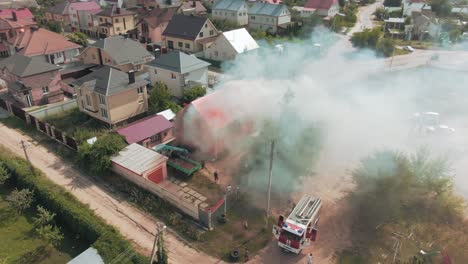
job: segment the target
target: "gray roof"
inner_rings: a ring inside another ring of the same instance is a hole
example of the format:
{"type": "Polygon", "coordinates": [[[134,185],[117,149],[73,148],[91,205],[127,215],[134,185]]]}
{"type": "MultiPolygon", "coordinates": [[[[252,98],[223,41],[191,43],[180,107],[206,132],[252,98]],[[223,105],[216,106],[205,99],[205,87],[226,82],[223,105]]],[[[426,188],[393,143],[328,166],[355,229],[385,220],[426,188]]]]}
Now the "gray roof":
{"type": "Polygon", "coordinates": [[[68,7],[70,3],[71,2],[66,1],[65,2],[59,3],[49,8],[48,8],[47,12],[54,14],[59,14],[61,15],[68,14],[68,7]]]}
{"type": "Polygon", "coordinates": [[[84,84],[84,83],[88,83],[90,89],[95,91],[97,93],[108,96],[111,95],[140,86],[147,85],[149,82],[140,77],[136,77],[135,83],[129,84],[128,72],[126,73],[108,66],[101,66],[103,67],[98,67],[98,69],[76,80],[73,84],[80,86],[84,84]]]}
{"type": "Polygon", "coordinates": [[[130,63],[135,64],[142,64],[146,62],[145,60],[148,60],[154,58],[141,44],[131,39],[127,38],[123,36],[116,36],[98,40],[94,43],[89,45],[90,46],[99,48],[103,50],[114,60],[117,65],[121,65],[130,63]]]}
{"type": "Polygon", "coordinates": [[[19,77],[24,77],[42,73],[57,70],[59,70],[61,67],[45,62],[43,57],[39,56],[35,57],[28,57],[17,53],[5,59],[0,60],[0,68],[2,69],[5,67],[12,73],[19,77]]]}
{"type": "Polygon", "coordinates": [[[214,5],[212,9],[215,10],[220,10],[235,11],[239,11],[240,8],[246,3],[245,0],[220,0],[214,5]]]}
{"type": "Polygon", "coordinates": [[[266,2],[262,3],[263,2],[257,2],[249,9],[248,13],[254,15],[259,15],[276,16],[280,16],[282,12],[284,10],[288,11],[287,7],[284,5],[271,4],[266,2]]]}
{"type": "Polygon", "coordinates": [[[187,39],[195,40],[208,18],[188,15],[182,15],[174,15],[169,23],[163,33],[164,36],[169,36],[187,39]]]}
{"type": "Polygon", "coordinates": [[[116,163],[121,166],[137,174],[141,175],[150,170],[154,169],[162,163],[167,161],[167,157],[164,156],[155,151],[148,148],[142,146],[136,143],[134,143],[126,147],[115,156],[111,158],[112,162],[116,163]]]}
{"type": "Polygon", "coordinates": [[[160,68],[180,73],[186,73],[206,67],[207,67],[211,64],[199,59],[192,55],[188,55],[182,52],[178,51],[173,51],[166,54],[163,54],[158,58],[148,63],[147,65],[158,68],[160,68]]]}
{"type": "Polygon", "coordinates": [[[104,264],[103,260],[96,249],[90,247],[79,255],[67,263],[68,264],[91,264],[89,263],[96,264],[104,264]]]}
{"type": "Polygon", "coordinates": [[[136,13],[132,11],[128,10],[124,8],[120,8],[120,13],[117,12],[117,8],[119,8],[114,5],[113,5],[110,7],[106,8],[100,12],[95,15],[99,16],[103,16],[110,17],[121,16],[136,15],[136,13]]]}

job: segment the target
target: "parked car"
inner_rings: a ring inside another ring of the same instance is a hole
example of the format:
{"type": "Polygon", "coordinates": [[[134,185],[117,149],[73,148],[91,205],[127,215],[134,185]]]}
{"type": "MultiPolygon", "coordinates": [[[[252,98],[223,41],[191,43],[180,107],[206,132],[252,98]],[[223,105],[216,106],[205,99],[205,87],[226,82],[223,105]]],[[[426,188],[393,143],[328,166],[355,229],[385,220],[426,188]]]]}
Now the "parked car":
{"type": "Polygon", "coordinates": [[[411,52],[415,51],[413,50],[415,49],[410,46],[404,46],[403,49],[407,51],[411,52]]]}

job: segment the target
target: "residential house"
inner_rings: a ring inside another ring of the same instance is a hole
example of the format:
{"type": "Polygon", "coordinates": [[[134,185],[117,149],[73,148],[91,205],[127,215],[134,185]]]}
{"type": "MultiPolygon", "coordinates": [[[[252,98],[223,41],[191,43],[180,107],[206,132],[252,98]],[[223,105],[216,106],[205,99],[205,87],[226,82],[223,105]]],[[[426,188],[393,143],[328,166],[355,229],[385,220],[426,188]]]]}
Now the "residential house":
{"type": "Polygon", "coordinates": [[[411,38],[416,38],[421,40],[422,39],[428,37],[433,38],[437,38],[439,37],[441,32],[442,32],[440,22],[439,24],[436,18],[432,18],[423,14],[416,12],[414,12],[412,16],[412,23],[411,38]]]}
{"type": "Polygon", "coordinates": [[[150,148],[160,144],[167,144],[175,139],[173,132],[174,125],[163,116],[161,115],[154,115],[137,121],[117,130],[117,134],[118,133],[123,136],[128,144],[136,143],[144,146],[150,148]]]}
{"type": "Polygon", "coordinates": [[[0,17],[0,57],[7,57],[11,54],[10,51],[9,44],[13,42],[15,38],[16,38],[25,32],[30,31],[32,27],[37,27],[37,23],[30,18],[19,16],[14,10],[9,18],[5,11],[0,17]]]}
{"type": "Polygon", "coordinates": [[[70,3],[69,1],[66,1],[59,3],[47,9],[45,13],[46,20],[49,22],[56,22],[60,24],[63,30],[67,31],[71,30],[71,24],[69,12],[69,7],[70,3]]]}
{"type": "Polygon", "coordinates": [[[13,18],[13,13],[15,14],[16,18],[21,19],[25,19],[34,20],[34,16],[28,8],[18,8],[16,9],[4,9],[0,10],[0,18],[13,18]]]}
{"type": "Polygon", "coordinates": [[[420,13],[424,11],[427,12],[432,12],[431,10],[431,6],[428,4],[422,1],[412,0],[404,0],[403,2],[402,0],[403,16],[408,17],[406,16],[411,16],[413,12],[418,12],[420,13]]]}
{"type": "Polygon", "coordinates": [[[114,6],[120,8],[124,7],[123,6],[123,0],[99,0],[99,5],[102,6],[107,7],[114,6]]]}
{"type": "Polygon", "coordinates": [[[264,2],[272,4],[281,4],[284,2],[281,0],[247,0],[247,1],[250,6],[254,4],[255,3],[260,2],[264,2]]]}
{"type": "Polygon", "coordinates": [[[105,38],[110,36],[114,36],[118,35],[125,34],[129,31],[135,28],[135,12],[122,8],[117,7],[113,5],[96,14],[99,24],[98,29],[100,38],[105,38]]]}
{"type": "Polygon", "coordinates": [[[77,11],[78,17],[79,15],[79,24],[80,32],[81,32],[89,36],[94,38],[98,38],[99,37],[98,32],[99,21],[96,15],[100,12],[101,12],[101,8],[97,10],[81,10],[77,11]]]}
{"type": "Polygon", "coordinates": [[[305,3],[304,7],[307,8],[311,8],[316,10],[316,14],[323,17],[328,17],[330,18],[335,16],[339,11],[340,7],[338,1],[339,0],[309,0],[305,3]]]}
{"type": "Polygon", "coordinates": [[[136,77],[133,71],[126,73],[108,66],[101,66],[93,72],[78,79],[73,83],[77,96],[77,100],[80,111],[92,117],[108,124],[112,127],[145,114],[148,108],[146,87],[149,82],[140,77],[136,77]]]}
{"type": "Polygon", "coordinates": [[[218,0],[214,5],[212,9],[212,15],[213,19],[218,20],[227,21],[238,26],[243,26],[248,24],[248,6],[246,0],[218,0]]]}
{"type": "Polygon", "coordinates": [[[248,11],[249,19],[248,25],[249,29],[253,30],[257,30],[266,31],[273,34],[277,33],[279,28],[285,28],[291,21],[291,16],[287,6],[283,5],[278,5],[258,2],[253,5],[248,11]]]}
{"type": "Polygon", "coordinates": [[[384,31],[389,34],[393,37],[397,37],[398,38],[402,36],[402,31],[404,30],[405,22],[405,18],[392,17],[384,20],[384,31]]]}
{"type": "Polygon", "coordinates": [[[147,64],[147,68],[150,76],[151,83],[154,84],[161,81],[167,85],[172,95],[176,97],[182,97],[184,91],[198,85],[206,86],[208,82],[208,67],[210,64],[197,58],[193,55],[189,55],[179,51],[171,51],[171,52],[164,54],[147,64]]]}
{"type": "Polygon", "coordinates": [[[118,69],[123,72],[136,71],[142,70],[144,64],[154,59],[154,57],[139,43],[123,36],[117,36],[113,37],[110,37],[96,41],[95,43],[91,44],[79,55],[85,64],[89,64],[106,65],[118,69]]]}
{"type": "Polygon", "coordinates": [[[141,186],[145,186],[147,187],[155,183],[160,183],[166,179],[167,175],[167,170],[166,163],[168,159],[167,157],[153,150],[144,147],[135,143],[134,143],[126,147],[116,155],[111,158],[112,164],[112,170],[117,173],[141,186]]]}
{"type": "Polygon", "coordinates": [[[14,43],[10,44],[10,53],[18,53],[30,57],[39,57],[45,62],[53,64],[59,64],[72,62],[78,60],[79,50],[81,46],[70,41],[65,37],[60,34],[53,32],[43,28],[31,28],[31,30],[26,31],[16,37],[14,43]]]}
{"type": "Polygon", "coordinates": [[[157,7],[161,8],[174,7],[178,7],[181,5],[181,1],[179,0],[137,0],[137,5],[140,6],[141,6],[147,9],[157,8],[157,7]]]}
{"type": "Polygon", "coordinates": [[[64,97],[59,82],[61,78],[59,73],[60,67],[46,62],[41,57],[28,57],[20,54],[16,54],[0,61],[0,78],[7,82],[9,92],[18,102],[27,107],[62,101],[64,97]]]}
{"type": "Polygon", "coordinates": [[[95,1],[91,0],[92,1],[80,1],[72,2],[68,5],[69,11],[69,16],[71,27],[71,31],[81,30],[80,29],[81,20],[87,20],[86,13],[95,14],[101,11],[101,7],[95,1]],[[82,15],[86,15],[83,18],[82,15]]]}
{"type": "Polygon", "coordinates": [[[298,6],[294,6],[293,8],[292,6],[292,10],[296,11],[298,13],[299,17],[306,18],[311,16],[316,13],[316,9],[314,8],[310,8],[298,6]]]}
{"type": "Polygon", "coordinates": [[[212,45],[205,50],[205,57],[212,60],[221,61],[233,60],[240,54],[253,51],[259,48],[258,44],[248,32],[245,28],[237,29],[225,32],[219,35],[212,45]]]}
{"type": "Polygon", "coordinates": [[[165,9],[157,8],[150,10],[143,14],[137,24],[138,40],[139,40],[145,43],[152,43],[162,45],[164,40],[162,33],[163,33],[172,17],[173,17],[177,10],[177,7],[170,7],[165,9]]]}
{"type": "Polygon", "coordinates": [[[177,13],[185,15],[189,15],[206,16],[207,14],[207,10],[204,6],[201,1],[191,0],[193,1],[184,1],[177,10],[177,13]]]}
{"type": "Polygon", "coordinates": [[[165,43],[168,48],[172,50],[173,49],[180,50],[185,52],[196,53],[200,52],[207,48],[216,38],[219,33],[217,29],[209,19],[205,17],[179,15],[174,15],[163,33],[165,39],[165,43]]]}

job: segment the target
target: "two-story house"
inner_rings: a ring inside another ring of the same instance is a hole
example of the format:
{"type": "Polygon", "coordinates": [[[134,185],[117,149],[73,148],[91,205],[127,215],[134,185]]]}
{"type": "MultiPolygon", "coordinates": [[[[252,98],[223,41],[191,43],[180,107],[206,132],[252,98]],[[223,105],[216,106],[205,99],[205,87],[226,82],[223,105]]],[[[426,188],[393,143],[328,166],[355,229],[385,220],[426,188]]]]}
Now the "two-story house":
{"type": "Polygon", "coordinates": [[[80,111],[94,118],[106,123],[111,127],[119,125],[145,114],[148,110],[147,93],[146,85],[149,83],[141,77],[136,77],[133,71],[126,73],[108,66],[101,66],[93,72],[80,78],[73,82],[77,97],[78,106],[80,111]]]}
{"type": "Polygon", "coordinates": [[[135,15],[137,14],[132,11],[122,8],[117,7],[113,5],[96,14],[98,20],[99,26],[98,25],[99,36],[102,38],[124,34],[131,30],[135,29],[135,15]]]}
{"type": "Polygon", "coordinates": [[[13,43],[14,39],[25,32],[31,30],[31,27],[37,27],[37,23],[30,18],[24,18],[18,17],[17,13],[14,10],[11,14],[11,17],[7,17],[4,13],[0,16],[0,57],[7,57],[11,55],[10,50],[8,44],[13,43]]]}
{"type": "Polygon", "coordinates": [[[163,8],[165,9],[158,8],[152,9],[141,15],[139,20],[137,24],[138,40],[139,40],[145,43],[152,43],[162,45],[164,40],[162,34],[166,28],[169,22],[177,11],[177,7],[163,8]]]}
{"type": "Polygon", "coordinates": [[[212,15],[213,19],[227,21],[233,24],[240,26],[247,25],[248,23],[248,6],[246,0],[220,0],[215,3],[212,9],[212,15]]]}
{"type": "Polygon", "coordinates": [[[101,8],[95,1],[91,0],[92,1],[81,1],[71,2],[68,7],[69,9],[69,17],[72,31],[80,30],[80,21],[86,19],[80,15],[83,15],[83,11],[86,12],[94,13],[94,14],[101,10],[101,8]]]}
{"type": "Polygon", "coordinates": [[[208,67],[210,64],[197,58],[193,55],[189,55],[179,51],[171,51],[171,52],[164,54],[147,64],[147,67],[151,82],[153,85],[160,81],[161,81],[167,85],[172,95],[176,97],[182,97],[184,91],[198,85],[205,86],[208,84],[208,67]]]}
{"type": "Polygon", "coordinates": [[[208,47],[216,38],[219,33],[215,26],[213,24],[208,18],[191,15],[186,16],[178,14],[179,15],[174,15],[163,33],[166,45],[169,49],[173,50],[173,49],[191,53],[197,53],[202,51],[208,47]]]}
{"type": "Polygon", "coordinates": [[[86,34],[91,37],[95,38],[99,38],[98,31],[98,24],[99,26],[98,20],[96,15],[100,12],[101,12],[101,8],[97,10],[79,10],[77,13],[79,17],[79,24],[80,32],[86,34]]]}
{"type": "Polygon", "coordinates": [[[38,57],[44,61],[53,64],[60,64],[72,62],[78,60],[77,55],[78,57],[81,46],[68,40],[68,39],[60,34],[53,32],[43,28],[32,28],[29,30],[23,32],[16,37],[10,47],[10,53],[18,53],[30,57],[38,57]]]}
{"type": "Polygon", "coordinates": [[[71,25],[69,13],[69,7],[70,3],[69,1],[66,1],[59,3],[47,9],[45,13],[46,20],[49,22],[56,22],[60,24],[63,30],[67,31],[71,30],[71,25]]]}
{"type": "Polygon", "coordinates": [[[0,60],[0,78],[7,82],[9,92],[18,102],[27,107],[62,101],[64,97],[59,82],[61,78],[59,73],[60,67],[46,62],[42,59],[38,57],[29,57],[18,54],[13,55],[13,56],[0,60]]]}
{"type": "Polygon", "coordinates": [[[334,17],[339,11],[340,7],[338,1],[339,0],[309,0],[305,3],[304,8],[315,9],[315,14],[316,14],[320,16],[327,17],[334,17]]]}
{"type": "Polygon", "coordinates": [[[250,8],[248,12],[249,16],[248,28],[252,30],[257,30],[266,31],[273,34],[277,33],[279,27],[286,27],[291,21],[291,16],[287,6],[283,5],[272,4],[264,2],[257,2],[250,8]]]}
{"type": "Polygon", "coordinates": [[[187,15],[207,16],[207,10],[201,1],[191,0],[193,1],[184,1],[177,10],[177,13],[187,15]]]}
{"type": "Polygon", "coordinates": [[[154,59],[154,56],[149,53],[141,44],[131,39],[121,36],[116,36],[99,40],[94,43],[89,45],[80,55],[81,58],[85,64],[89,64],[106,65],[120,70],[124,72],[134,71],[138,71],[142,70],[144,64],[154,59]]]}
{"type": "Polygon", "coordinates": [[[205,58],[218,61],[222,61],[233,60],[239,55],[245,53],[254,51],[258,49],[259,47],[257,43],[244,27],[239,29],[237,29],[221,33],[211,46],[205,50],[205,58]]]}

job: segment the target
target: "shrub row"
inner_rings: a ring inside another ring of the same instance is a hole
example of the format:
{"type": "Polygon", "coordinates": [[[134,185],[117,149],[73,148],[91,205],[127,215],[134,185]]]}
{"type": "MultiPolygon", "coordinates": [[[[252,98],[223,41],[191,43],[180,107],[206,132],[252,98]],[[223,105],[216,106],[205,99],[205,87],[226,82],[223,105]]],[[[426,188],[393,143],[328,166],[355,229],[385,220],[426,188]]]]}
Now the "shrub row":
{"type": "MultiPolygon", "coordinates": [[[[35,169],[33,174],[30,166],[24,159],[14,156],[10,153],[0,148],[0,160],[11,173],[11,180],[14,185],[21,188],[27,188],[33,191],[36,201],[41,204],[49,210],[56,213],[56,220],[59,225],[64,227],[83,239],[97,249],[107,264],[120,254],[128,249],[130,245],[117,230],[107,224],[100,218],[87,206],[81,203],[63,188],[55,184],[46,178],[41,171],[35,169]]],[[[132,250],[126,256],[133,255],[130,263],[146,263],[143,257],[132,250]]]]}

